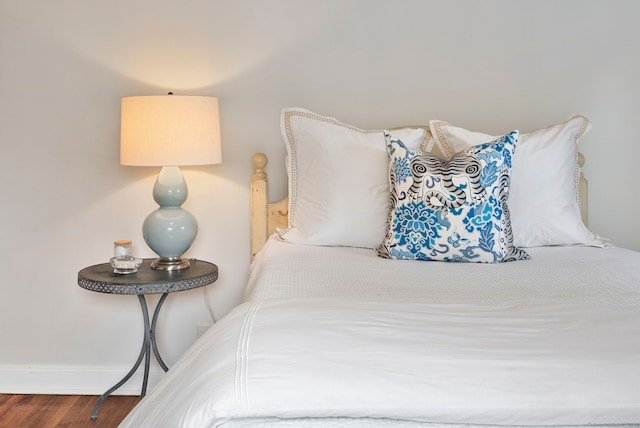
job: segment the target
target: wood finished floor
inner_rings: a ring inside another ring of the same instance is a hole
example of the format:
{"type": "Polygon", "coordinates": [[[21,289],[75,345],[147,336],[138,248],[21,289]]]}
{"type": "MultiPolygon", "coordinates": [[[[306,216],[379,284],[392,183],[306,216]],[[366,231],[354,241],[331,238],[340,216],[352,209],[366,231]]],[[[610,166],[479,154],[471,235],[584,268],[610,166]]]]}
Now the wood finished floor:
{"type": "Polygon", "coordinates": [[[116,427],[139,401],[139,396],[110,396],[102,404],[98,413],[98,417],[96,421],[89,420],[98,396],[58,395],[34,395],[0,394],[0,428],[52,428],[56,427],[71,428],[109,428],[116,427]]]}

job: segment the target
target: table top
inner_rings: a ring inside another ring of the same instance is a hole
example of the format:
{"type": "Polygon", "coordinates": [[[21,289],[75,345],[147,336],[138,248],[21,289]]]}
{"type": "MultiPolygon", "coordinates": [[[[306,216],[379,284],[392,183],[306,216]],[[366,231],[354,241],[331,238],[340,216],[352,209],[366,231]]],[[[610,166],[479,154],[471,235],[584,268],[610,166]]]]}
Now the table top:
{"type": "Polygon", "coordinates": [[[187,269],[175,271],[160,271],[151,269],[150,265],[153,259],[144,259],[142,264],[136,273],[126,274],[115,274],[109,262],[86,267],[78,272],[78,285],[86,290],[111,294],[122,294],[135,295],[171,293],[205,286],[216,281],[218,276],[218,268],[215,264],[200,260],[191,259],[191,266],[187,269]]]}

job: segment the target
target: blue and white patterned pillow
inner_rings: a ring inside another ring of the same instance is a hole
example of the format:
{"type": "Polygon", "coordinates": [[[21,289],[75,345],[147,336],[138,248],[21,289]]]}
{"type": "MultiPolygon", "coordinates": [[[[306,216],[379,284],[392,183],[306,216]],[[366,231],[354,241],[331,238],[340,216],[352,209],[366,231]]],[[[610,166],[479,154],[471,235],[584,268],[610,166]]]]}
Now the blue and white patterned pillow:
{"type": "Polygon", "coordinates": [[[529,255],[514,246],[507,202],[512,158],[519,131],[513,132],[488,143],[472,147],[455,155],[448,161],[429,153],[424,153],[418,149],[409,149],[399,140],[386,133],[387,149],[389,157],[389,176],[391,195],[391,204],[385,240],[377,249],[377,254],[385,258],[490,263],[529,259],[529,255]]]}

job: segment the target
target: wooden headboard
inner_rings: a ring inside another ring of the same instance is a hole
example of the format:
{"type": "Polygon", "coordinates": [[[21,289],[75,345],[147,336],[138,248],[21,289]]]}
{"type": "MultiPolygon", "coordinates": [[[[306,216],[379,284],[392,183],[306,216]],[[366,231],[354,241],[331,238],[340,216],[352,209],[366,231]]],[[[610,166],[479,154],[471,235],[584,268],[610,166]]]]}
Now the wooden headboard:
{"type": "Polygon", "coordinates": [[[288,227],[288,197],[275,202],[270,203],[268,193],[268,179],[265,170],[268,160],[266,155],[262,153],[258,153],[253,156],[252,160],[254,171],[251,181],[251,204],[250,208],[251,236],[251,255],[252,259],[267,241],[268,237],[275,233],[278,228],[284,229],[288,227]]]}
{"type": "MultiPolygon", "coordinates": [[[[266,155],[262,153],[256,153],[252,159],[254,170],[251,181],[251,212],[250,216],[251,228],[251,249],[252,259],[267,241],[268,237],[275,233],[278,228],[284,229],[288,227],[288,197],[274,202],[269,202],[268,189],[268,179],[265,170],[268,160],[266,155]]],[[[582,218],[584,225],[588,224],[588,183],[581,171],[579,186],[579,199],[582,218]]],[[[584,164],[586,158],[579,152],[577,159],[581,168],[584,164]]]]}

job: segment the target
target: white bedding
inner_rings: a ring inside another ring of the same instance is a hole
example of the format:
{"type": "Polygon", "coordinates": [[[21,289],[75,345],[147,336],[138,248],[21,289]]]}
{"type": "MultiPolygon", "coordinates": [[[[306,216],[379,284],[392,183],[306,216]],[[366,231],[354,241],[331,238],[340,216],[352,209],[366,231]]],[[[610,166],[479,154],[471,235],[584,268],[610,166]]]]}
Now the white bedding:
{"type": "Polygon", "coordinates": [[[373,426],[423,427],[458,426],[467,424],[553,426],[640,424],[640,253],[616,248],[530,248],[532,260],[494,265],[388,261],[375,257],[369,249],[304,247],[271,240],[259,255],[253,268],[245,302],[203,335],[124,421],[122,427],[373,426]],[[320,281],[308,281],[310,274],[320,281]]]}
{"type": "Polygon", "coordinates": [[[295,245],[280,241],[274,236],[269,240],[252,266],[252,273],[245,294],[245,300],[267,299],[289,297],[329,297],[383,300],[388,301],[415,301],[435,303],[459,303],[499,305],[564,301],[574,303],[605,302],[617,305],[640,305],[640,253],[617,247],[598,248],[590,247],[548,247],[526,248],[532,259],[528,261],[498,264],[423,262],[381,259],[375,256],[372,250],[347,247],[328,247],[295,245]]]}

